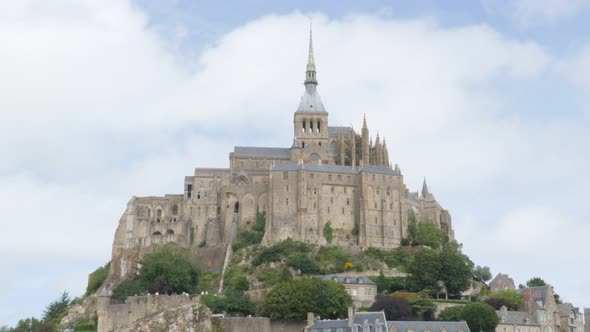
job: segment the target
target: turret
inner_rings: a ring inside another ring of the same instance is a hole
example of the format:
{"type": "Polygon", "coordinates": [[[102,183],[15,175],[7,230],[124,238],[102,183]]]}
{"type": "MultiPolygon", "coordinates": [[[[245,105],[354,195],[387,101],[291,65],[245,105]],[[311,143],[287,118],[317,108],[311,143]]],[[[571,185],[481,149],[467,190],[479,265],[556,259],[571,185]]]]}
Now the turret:
{"type": "Polygon", "coordinates": [[[369,137],[369,133],[366,121],[366,115],[364,115],[363,120],[363,126],[361,135],[362,157],[362,161],[364,165],[369,165],[370,163],[370,154],[369,150],[370,148],[369,137]]]}

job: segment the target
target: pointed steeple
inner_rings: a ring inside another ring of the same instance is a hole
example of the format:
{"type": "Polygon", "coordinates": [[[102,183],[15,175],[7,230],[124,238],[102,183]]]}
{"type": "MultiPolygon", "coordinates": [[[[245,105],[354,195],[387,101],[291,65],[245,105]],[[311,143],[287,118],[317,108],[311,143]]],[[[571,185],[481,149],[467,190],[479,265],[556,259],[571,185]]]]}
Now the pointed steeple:
{"type": "Polygon", "coordinates": [[[308,61],[306,69],[306,79],[304,83],[305,83],[306,87],[308,87],[313,84],[314,88],[318,83],[316,79],[316,75],[315,62],[313,52],[312,24],[311,19],[310,17],[310,25],[309,46],[308,61]]]}
{"type": "Polygon", "coordinates": [[[366,129],[367,127],[366,118],[366,114],[364,114],[363,117],[363,129],[366,129]]]}
{"type": "Polygon", "coordinates": [[[424,177],[422,189],[421,193],[422,197],[423,198],[427,198],[429,194],[428,186],[427,185],[426,180],[424,177]]]}

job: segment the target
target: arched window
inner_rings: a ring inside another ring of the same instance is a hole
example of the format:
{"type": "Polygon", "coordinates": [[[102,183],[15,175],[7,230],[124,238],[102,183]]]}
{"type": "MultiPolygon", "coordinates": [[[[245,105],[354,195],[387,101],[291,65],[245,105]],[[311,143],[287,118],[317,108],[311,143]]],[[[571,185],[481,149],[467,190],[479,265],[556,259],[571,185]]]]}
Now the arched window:
{"type": "Polygon", "coordinates": [[[234,213],[238,213],[239,211],[239,202],[236,202],[234,206],[234,213]]]}
{"type": "Polygon", "coordinates": [[[152,234],[153,235],[162,235],[161,232],[157,231],[152,234]]]}
{"type": "Polygon", "coordinates": [[[172,215],[176,216],[178,213],[178,206],[176,205],[175,204],[172,208],[172,215]]]}
{"type": "Polygon", "coordinates": [[[161,217],[162,215],[162,210],[158,208],[157,211],[157,217],[161,217]]]}
{"type": "Polygon", "coordinates": [[[309,126],[310,127],[309,130],[310,133],[313,133],[314,129],[313,131],[313,121],[310,121],[309,126]]]}
{"type": "Polygon", "coordinates": [[[317,131],[319,134],[320,130],[320,121],[317,121],[317,131]]]}
{"type": "Polygon", "coordinates": [[[151,209],[149,208],[147,208],[147,211],[146,211],[148,219],[151,215],[151,209]]]}
{"type": "Polygon", "coordinates": [[[302,148],[305,148],[305,142],[302,142],[302,148]]]}
{"type": "Polygon", "coordinates": [[[302,125],[302,132],[305,132],[306,130],[306,122],[307,121],[303,120],[302,125]]]}
{"type": "Polygon", "coordinates": [[[173,235],[174,233],[174,231],[170,229],[168,229],[166,233],[168,235],[173,235]]]}

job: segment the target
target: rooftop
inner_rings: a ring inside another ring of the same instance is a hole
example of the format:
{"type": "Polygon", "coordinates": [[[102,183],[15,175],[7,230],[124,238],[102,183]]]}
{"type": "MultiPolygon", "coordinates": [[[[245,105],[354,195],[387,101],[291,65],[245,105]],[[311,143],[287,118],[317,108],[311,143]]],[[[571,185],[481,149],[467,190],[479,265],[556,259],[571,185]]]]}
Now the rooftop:
{"type": "Polygon", "coordinates": [[[325,275],[321,277],[321,279],[326,280],[330,280],[345,284],[365,284],[374,285],[376,284],[372,280],[365,276],[353,276],[331,275],[325,275]]]}

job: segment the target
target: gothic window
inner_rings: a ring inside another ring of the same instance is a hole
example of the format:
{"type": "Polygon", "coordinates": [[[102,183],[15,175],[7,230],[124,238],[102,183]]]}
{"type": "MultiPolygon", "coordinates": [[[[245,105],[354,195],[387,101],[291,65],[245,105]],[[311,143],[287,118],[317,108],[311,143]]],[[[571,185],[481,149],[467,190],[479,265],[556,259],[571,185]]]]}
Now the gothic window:
{"type": "Polygon", "coordinates": [[[307,121],[303,120],[302,127],[302,132],[305,132],[306,130],[306,122],[307,121]]]}
{"type": "Polygon", "coordinates": [[[317,121],[317,131],[319,134],[320,130],[320,121],[317,121]]]}
{"type": "Polygon", "coordinates": [[[312,133],[313,133],[313,121],[310,120],[309,127],[309,132],[312,133]]]}
{"type": "Polygon", "coordinates": [[[178,213],[178,206],[176,205],[175,204],[172,208],[172,215],[176,216],[178,213]]]}
{"type": "Polygon", "coordinates": [[[162,210],[161,209],[157,209],[157,216],[159,219],[162,215],[162,210]]]}
{"type": "Polygon", "coordinates": [[[347,198],[346,204],[349,205],[350,205],[350,199],[347,198]]]}
{"type": "Polygon", "coordinates": [[[234,213],[238,213],[239,211],[239,202],[236,202],[234,206],[234,213]]]}
{"type": "Polygon", "coordinates": [[[302,141],[302,148],[305,148],[305,142],[302,141]]]}
{"type": "Polygon", "coordinates": [[[190,199],[192,196],[192,184],[187,184],[187,199],[190,199]]]}

